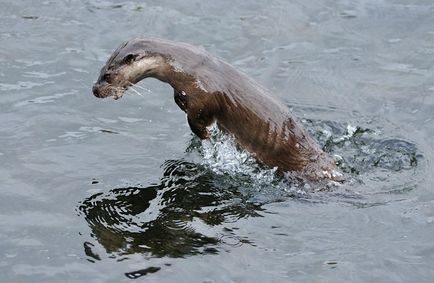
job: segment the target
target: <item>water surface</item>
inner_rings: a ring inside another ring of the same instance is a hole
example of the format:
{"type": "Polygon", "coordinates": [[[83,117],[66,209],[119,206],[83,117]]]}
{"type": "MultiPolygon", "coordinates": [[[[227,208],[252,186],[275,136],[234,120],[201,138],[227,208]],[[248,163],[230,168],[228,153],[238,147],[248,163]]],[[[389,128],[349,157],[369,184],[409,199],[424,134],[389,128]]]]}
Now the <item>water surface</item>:
{"type": "Polygon", "coordinates": [[[259,3],[240,1],[181,1],[49,1],[37,2],[4,0],[0,13],[0,282],[128,282],[132,279],[153,282],[430,282],[434,276],[434,203],[433,178],[434,48],[434,4],[430,1],[270,1],[259,3]],[[200,45],[229,62],[265,86],[290,107],[326,150],[339,159],[341,168],[353,181],[336,188],[308,187],[276,178],[271,170],[260,166],[217,132],[213,141],[203,144],[191,134],[182,111],[175,104],[169,87],[155,80],[141,81],[143,97],[130,92],[118,101],[97,99],[91,95],[91,87],[106,59],[120,42],[134,36],[156,36],[200,45]]]}

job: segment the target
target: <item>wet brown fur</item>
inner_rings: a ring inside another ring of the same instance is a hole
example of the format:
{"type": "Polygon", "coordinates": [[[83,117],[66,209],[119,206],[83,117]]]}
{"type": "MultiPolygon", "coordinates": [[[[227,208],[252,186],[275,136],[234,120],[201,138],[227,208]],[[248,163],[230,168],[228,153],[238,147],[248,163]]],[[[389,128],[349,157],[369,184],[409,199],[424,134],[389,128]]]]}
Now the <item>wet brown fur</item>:
{"type": "Polygon", "coordinates": [[[262,162],[272,167],[277,166],[280,172],[298,172],[312,180],[325,179],[336,179],[337,171],[333,159],[320,149],[318,145],[294,117],[286,106],[271,95],[269,91],[263,88],[250,78],[222,60],[211,55],[203,49],[188,44],[152,38],[150,39],[133,39],[121,45],[113,54],[101,71],[100,77],[94,86],[94,94],[99,97],[116,96],[117,91],[123,92],[130,84],[134,84],[144,78],[154,77],[173,86],[175,102],[186,114],[191,130],[202,139],[209,138],[209,133],[206,127],[216,121],[220,129],[232,135],[238,144],[252,153],[262,162]],[[132,57],[135,61],[144,58],[157,58],[160,63],[157,68],[153,68],[132,79],[122,81],[122,68],[127,67],[132,57]]]}

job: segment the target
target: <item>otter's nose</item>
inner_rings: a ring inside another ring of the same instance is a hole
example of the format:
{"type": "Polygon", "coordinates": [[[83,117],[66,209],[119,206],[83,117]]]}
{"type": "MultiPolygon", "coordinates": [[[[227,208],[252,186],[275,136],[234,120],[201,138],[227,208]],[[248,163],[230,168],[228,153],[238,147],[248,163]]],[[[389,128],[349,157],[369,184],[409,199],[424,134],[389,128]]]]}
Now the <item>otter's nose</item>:
{"type": "Polygon", "coordinates": [[[99,87],[96,85],[95,84],[92,88],[92,91],[94,95],[95,96],[99,98],[101,98],[100,91],[99,92],[99,87]]]}

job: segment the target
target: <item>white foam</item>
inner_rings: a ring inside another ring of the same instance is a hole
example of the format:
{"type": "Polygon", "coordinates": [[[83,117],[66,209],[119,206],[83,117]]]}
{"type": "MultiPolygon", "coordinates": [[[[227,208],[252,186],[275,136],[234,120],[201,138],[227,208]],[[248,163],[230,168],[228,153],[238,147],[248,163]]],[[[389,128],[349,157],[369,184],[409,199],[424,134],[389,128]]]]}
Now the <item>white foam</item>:
{"type": "Polygon", "coordinates": [[[333,141],[336,143],[346,140],[351,139],[349,138],[353,137],[356,132],[358,128],[356,126],[348,125],[347,126],[347,133],[342,136],[334,139],[333,141]]]}
{"type": "Polygon", "coordinates": [[[203,164],[212,169],[215,173],[220,174],[241,175],[248,176],[255,182],[270,184],[274,179],[277,168],[269,169],[262,168],[257,162],[253,155],[245,150],[242,150],[237,147],[232,137],[224,134],[215,125],[210,128],[211,138],[208,140],[202,140],[202,146],[203,164]]]}

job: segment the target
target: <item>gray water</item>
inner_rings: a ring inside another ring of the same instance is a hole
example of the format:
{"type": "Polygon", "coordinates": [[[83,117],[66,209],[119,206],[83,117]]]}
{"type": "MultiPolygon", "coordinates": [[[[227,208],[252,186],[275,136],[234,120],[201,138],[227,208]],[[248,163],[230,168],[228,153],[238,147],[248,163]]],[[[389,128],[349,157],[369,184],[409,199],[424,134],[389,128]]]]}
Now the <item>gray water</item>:
{"type": "Polygon", "coordinates": [[[433,175],[434,131],[434,3],[428,0],[396,1],[198,1],[23,1],[1,0],[0,8],[0,282],[129,282],[134,278],[143,282],[434,282],[434,179],[433,175]],[[203,144],[191,134],[184,114],[175,104],[169,87],[153,79],[140,82],[142,97],[130,91],[119,101],[93,98],[91,87],[105,61],[120,42],[135,36],[155,36],[200,45],[243,71],[265,86],[290,107],[328,152],[335,156],[351,181],[337,188],[306,188],[275,177],[271,171],[257,164],[218,133],[211,144],[203,144]]]}

